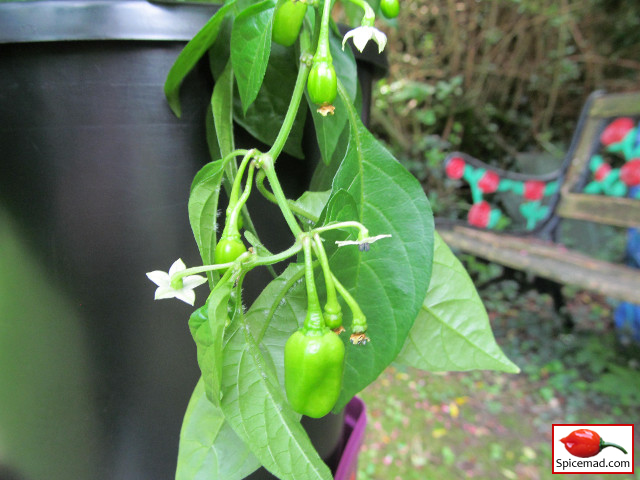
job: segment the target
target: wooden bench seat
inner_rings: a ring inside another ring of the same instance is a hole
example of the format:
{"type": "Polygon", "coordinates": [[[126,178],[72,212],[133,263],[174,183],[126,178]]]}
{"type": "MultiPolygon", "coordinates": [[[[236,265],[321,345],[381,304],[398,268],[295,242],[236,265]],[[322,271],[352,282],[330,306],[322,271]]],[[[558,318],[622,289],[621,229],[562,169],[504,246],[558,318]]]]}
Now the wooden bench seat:
{"type": "Polygon", "coordinates": [[[498,169],[460,152],[451,153],[446,160],[447,174],[452,178],[468,182],[473,202],[466,223],[436,220],[436,229],[451,248],[561,284],[573,285],[631,303],[640,303],[640,270],[618,263],[606,262],[568,248],[558,242],[558,228],[567,219],[578,220],[619,227],[619,235],[627,235],[627,228],[640,227],[640,93],[611,94],[596,92],[590,96],[583,109],[571,145],[559,170],[540,176],[529,176],[498,169]],[[513,204],[519,200],[520,219],[506,221],[503,210],[518,211],[513,204]],[[512,231],[507,230],[512,225],[520,226],[512,231]],[[497,198],[502,195],[502,204],[497,198]]]}

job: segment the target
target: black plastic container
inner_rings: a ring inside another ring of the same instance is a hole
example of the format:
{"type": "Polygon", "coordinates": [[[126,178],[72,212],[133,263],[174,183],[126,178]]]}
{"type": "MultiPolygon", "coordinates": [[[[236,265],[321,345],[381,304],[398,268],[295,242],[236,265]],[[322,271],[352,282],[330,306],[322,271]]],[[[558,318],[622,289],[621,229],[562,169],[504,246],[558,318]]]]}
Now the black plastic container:
{"type": "MultiPolygon", "coordinates": [[[[212,15],[217,7],[198,5],[163,5],[127,0],[116,2],[66,0],[0,4],[0,313],[0,479],[161,480],[174,477],[180,425],[192,389],[198,378],[195,349],[186,324],[191,308],[176,301],[153,302],[154,285],[146,279],[145,272],[168,268],[179,255],[188,266],[200,263],[188,222],[186,207],[190,183],[197,170],[209,160],[204,129],[204,118],[212,86],[206,64],[191,73],[182,89],[183,115],[179,120],[170,112],[163,95],[164,78],[183,46],[212,15]]],[[[334,453],[341,438],[341,416],[324,418],[318,431],[310,424],[310,434],[326,459],[334,453]]],[[[308,183],[314,164],[283,157],[278,170],[292,171],[283,181],[288,194],[295,198],[308,183]]],[[[278,213],[255,216],[258,230],[268,242],[291,243],[278,213]]],[[[379,59],[359,65],[367,115],[373,75],[382,65],[379,59]]],[[[248,295],[255,295],[267,277],[256,275],[248,295]]]]}

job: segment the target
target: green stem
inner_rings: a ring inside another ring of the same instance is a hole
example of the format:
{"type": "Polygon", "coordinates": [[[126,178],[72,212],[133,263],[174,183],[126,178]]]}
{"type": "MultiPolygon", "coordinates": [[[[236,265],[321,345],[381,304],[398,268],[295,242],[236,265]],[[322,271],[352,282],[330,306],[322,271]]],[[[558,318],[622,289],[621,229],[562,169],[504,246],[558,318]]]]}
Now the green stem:
{"type": "Polygon", "coordinates": [[[618,445],[613,443],[605,442],[601,439],[600,442],[600,450],[607,447],[614,447],[620,450],[624,453],[627,454],[627,451],[622,447],[618,445]]]}
{"type": "Polygon", "coordinates": [[[285,260],[291,257],[299,252],[302,248],[301,244],[297,242],[287,249],[277,254],[265,256],[256,256],[255,258],[248,261],[244,262],[243,266],[248,270],[253,268],[259,266],[271,265],[285,260]]]}
{"type": "MultiPolygon", "coordinates": [[[[254,149],[248,151],[243,158],[235,176],[233,185],[232,190],[229,197],[229,203],[227,209],[227,216],[229,216],[235,207],[238,201],[240,194],[241,185],[244,174],[246,167],[257,151],[254,149]]],[[[226,222],[227,224],[230,222],[226,222]]]]}
{"type": "Polygon", "coordinates": [[[298,224],[291,210],[287,199],[282,189],[276,174],[275,171],[273,158],[268,154],[263,154],[259,160],[259,166],[262,170],[268,179],[277,203],[280,208],[285,219],[294,236],[297,238],[302,234],[302,230],[298,224]]]}
{"type": "Polygon", "coordinates": [[[306,284],[308,308],[303,327],[305,334],[323,333],[326,329],[315,284],[313,263],[311,247],[311,238],[307,235],[303,235],[301,239],[304,254],[305,268],[305,280],[306,284]]]}
{"type": "Polygon", "coordinates": [[[321,233],[327,231],[333,230],[353,227],[359,229],[359,240],[367,238],[369,234],[368,229],[364,225],[359,222],[355,221],[346,221],[337,223],[325,225],[324,226],[313,229],[313,233],[321,233]]]}
{"type": "MultiPolygon", "coordinates": [[[[267,153],[273,158],[274,164],[284,147],[294,124],[304,92],[305,87],[310,68],[307,62],[301,61],[300,63],[295,85],[286,115],[278,134],[271,148],[267,153]]],[[[303,28],[300,36],[301,58],[309,55],[308,49],[310,41],[307,29],[303,28]]]]}
{"type": "Polygon", "coordinates": [[[332,4],[332,0],[324,0],[320,29],[317,48],[313,58],[313,62],[325,62],[332,63],[332,57],[330,52],[329,33],[329,27],[332,4]]]}
{"type": "Polygon", "coordinates": [[[357,302],[343,285],[342,285],[332,272],[333,281],[338,292],[344,299],[352,313],[352,331],[355,333],[362,333],[366,331],[368,327],[367,326],[366,317],[359,306],[357,302]]]}
{"type": "Polygon", "coordinates": [[[349,0],[354,4],[358,6],[364,10],[364,15],[361,21],[361,26],[374,26],[375,22],[375,12],[368,2],[364,0],[349,0]]]}
{"type": "Polygon", "coordinates": [[[235,260],[237,261],[221,264],[206,265],[188,268],[172,275],[171,278],[171,287],[177,289],[182,288],[182,279],[187,276],[219,270],[228,269],[231,271],[231,267],[237,262],[247,257],[250,253],[245,253],[235,260]]]}
{"type": "Polygon", "coordinates": [[[327,301],[325,306],[325,310],[332,311],[340,310],[340,305],[337,298],[335,286],[325,249],[322,244],[322,240],[317,233],[314,236],[314,241],[316,253],[320,263],[323,273],[325,282],[327,301]]]}
{"type": "Polygon", "coordinates": [[[238,221],[238,217],[241,211],[249,197],[253,183],[253,178],[255,167],[255,163],[252,162],[249,167],[245,189],[232,210],[226,225],[225,226],[225,233],[227,230],[227,226],[230,230],[226,233],[233,235],[235,234],[239,236],[239,232],[237,227],[238,221]]]}
{"type": "MultiPolygon", "coordinates": [[[[265,175],[263,171],[260,171],[256,179],[256,185],[259,191],[266,199],[275,204],[278,204],[276,197],[268,190],[264,184],[265,175]]],[[[297,206],[294,201],[287,199],[290,208],[292,212],[309,220],[314,223],[318,222],[318,217],[312,215],[307,212],[303,209],[297,206]]]]}

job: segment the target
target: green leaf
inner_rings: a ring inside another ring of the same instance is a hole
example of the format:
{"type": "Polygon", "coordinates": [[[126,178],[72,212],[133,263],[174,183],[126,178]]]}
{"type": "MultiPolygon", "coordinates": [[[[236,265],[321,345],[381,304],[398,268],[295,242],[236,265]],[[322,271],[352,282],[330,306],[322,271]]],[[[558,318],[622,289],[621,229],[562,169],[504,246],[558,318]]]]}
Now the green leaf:
{"type": "Polygon", "coordinates": [[[238,15],[233,25],[231,37],[231,59],[238,86],[241,101],[245,112],[256,98],[262,84],[270,54],[273,18],[275,7],[275,0],[264,0],[245,9],[238,15]]]}
{"type": "Polygon", "coordinates": [[[432,281],[424,302],[402,351],[396,361],[419,369],[433,371],[462,371],[474,369],[496,370],[512,373],[518,373],[520,369],[506,357],[495,341],[485,308],[467,272],[440,236],[436,234],[432,281]]]}
{"type": "MultiPolygon", "coordinates": [[[[294,48],[288,48],[273,43],[270,58],[259,95],[244,113],[242,102],[236,97],[234,104],[235,120],[255,138],[268,145],[273,144],[287,113],[296,81],[298,55],[294,48]]],[[[297,158],[303,158],[302,142],[307,111],[307,103],[301,102],[293,127],[285,144],[284,151],[297,158]]]]}
{"type": "Polygon", "coordinates": [[[224,167],[222,160],[217,160],[206,165],[197,173],[192,183],[188,207],[189,217],[192,230],[204,264],[212,264],[216,241],[216,229],[218,202],[224,167]]]}
{"type": "Polygon", "coordinates": [[[194,311],[189,320],[189,327],[197,347],[197,360],[204,380],[207,397],[214,405],[219,406],[220,402],[222,371],[222,349],[225,326],[228,319],[227,307],[232,289],[232,284],[228,282],[218,282],[212,291],[204,306],[194,311]]]}
{"type": "Polygon", "coordinates": [[[228,12],[234,5],[235,0],[231,0],[220,8],[204,26],[182,50],[169,72],[164,87],[164,91],[169,104],[176,116],[180,117],[181,113],[179,94],[180,87],[184,79],[215,41],[219,31],[221,23],[228,12]]]}
{"type": "Polygon", "coordinates": [[[344,129],[340,132],[338,140],[329,163],[327,164],[323,161],[318,161],[309,187],[314,190],[319,190],[330,189],[335,175],[345,156],[348,147],[350,136],[350,128],[348,124],[345,124],[344,129]]]}
{"type": "Polygon", "coordinates": [[[201,377],[193,392],[186,411],[181,429],[176,474],[176,480],[208,480],[213,478],[228,480],[241,480],[260,467],[260,463],[224,419],[222,411],[209,402],[205,394],[204,383],[201,377]]]}
{"type": "Polygon", "coordinates": [[[289,336],[303,324],[307,309],[307,302],[306,289],[303,281],[304,275],[304,264],[290,264],[281,275],[271,281],[252,305],[245,318],[258,342],[269,351],[280,384],[284,386],[284,347],[289,336]]]}
{"type": "MultiPolygon", "coordinates": [[[[344,190],[354,198],[358,216],[353,219],[353,209],[335,209],[335,213],[327,212],[324,224],[335,221],[358,220],[368,228],[371,236],[389,233],[393,236],[371,244],[370,251],[362,252],[355,246],[336,247],[326,242],[332,271],[356,299],[367,317],[369,328],[367,333],[371,341],[364,345],[352,345],[348,342],[344,386],[337,408],[341,408],[357,393],[377,378],[382,371],[393,361],[402,348],[425,297],[431,275],[433,248],[433,217],[429,203],[420,184],[368,131],[350,106],[351,137],[348,150],[333,182],[332,195],[344,190]]],[[[350,320],[348,313],[345,318],[347,327],[350,320]]],[[[355,231],[350,238],[355,239],[355,231]]]]}
{"type": "Polygon", "coordinates": [[[211,107],[217,140],[221,153],[221,157],[225,157],[235,149],[234,145],[233,126],[233,105],[234,77],[231,62],[228,62],[222,73],[216,80],[211,99],[211,107]]]}
{"type": "Polygon", "coordinates": [[[240,438],[247,444],[253,453],[268,470],[280,479],[319,480],[329,480],[333,478],[329,469],[321,460],[299,421],[299,416],[291,408],[285,399],[283,390],[279,383],[274,366],[269,356],[259,348],[248,325],[241,319],[232,323],[224,349],[222,409],[226,419],[240,438]]]}
{"type": "Polygon", "coordinates": [[[313,224],[317,223],[320,216],[326,205],[332,191],[328,190],[327,191],[319,192],[306,191],[296,200],[293,203],[299,210],[305,213],[303,221],[310,219],[313,219],[313,224]]]}
{"type": "MultiPolygon", "coordinates": [[[[331,161],[340,139],[341,134],[347,124],[348,112],[339,96],[334,103],[335,109],[334,115],[324,116],[317,112],[317,106],[310,101],[307,94],[307,101],[312,112],[316,135],[323,162],[328,165],[331,161]]],[[[357,89],[357,72],[355,60],[351,49],[341,50],[341,40],[335,35],[330,35],[330,45],[334,66],[340,80],[345,87],[350,98],[355,100],[357,89]]]]}

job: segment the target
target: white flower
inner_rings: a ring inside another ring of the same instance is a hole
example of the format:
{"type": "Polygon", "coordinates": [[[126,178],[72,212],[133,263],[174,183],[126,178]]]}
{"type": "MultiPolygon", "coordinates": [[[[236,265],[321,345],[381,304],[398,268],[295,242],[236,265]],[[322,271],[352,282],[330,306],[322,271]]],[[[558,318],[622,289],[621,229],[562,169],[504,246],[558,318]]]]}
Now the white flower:
{"type": "Polygon", "coordinates": [[[374,242],[383,238],[389,238],[392,236],[389,234],[383,234],[385,235],[380,235],[372,237],[367,237],[361,240],[353,241],[336,241],[335,243],[340,247],[348,245],[358,245],[360,251],[368,251],[370,244],[374,242]]]}
{"type": "Polygon", "coordinates": [[[182,286],[179,288],[173,288],[171,284],[171,279],[173,275],[182,271],[186,270],[186,266],[180,258],[171,265],[168,273],[159,270],[146,273],[147,277],[158,286],[155,292],[155,299],[165,299],[174,297],[187,303],[193,306],[195,301],[195,293],[193,289],[207,281],[206,277],[198,275],[190,275],[182,278],[182,286]]]}
{"type": "Polygon", "coordinates": [[[387,38],[384,33],[372,26],[360,26],[346,33],[343,39],[342,48],[344,49],[346,42],[349,38],[352,38],[354,44],[359,51],[362,52],[369,40],[373,39],[378,45],[379,54],[383,51],[387,42],[387,38]]]}

